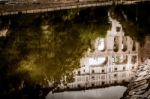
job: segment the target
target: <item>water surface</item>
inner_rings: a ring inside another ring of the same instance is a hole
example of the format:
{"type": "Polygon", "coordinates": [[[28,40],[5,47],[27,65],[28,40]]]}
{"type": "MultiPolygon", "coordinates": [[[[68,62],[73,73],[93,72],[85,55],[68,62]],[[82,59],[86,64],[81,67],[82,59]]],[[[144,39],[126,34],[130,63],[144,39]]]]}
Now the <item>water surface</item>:
{"type": "Polygon", "coordinates": [[[57,93],[52,94],[51,92],[49,93],[46,99],[120,99],[123,95],[124,91],[125,93],[126,87],[122,86],[113,86],[111,87],[96,89],[95,89],[80,91],[71,91],[67,92],[57,93]]]}

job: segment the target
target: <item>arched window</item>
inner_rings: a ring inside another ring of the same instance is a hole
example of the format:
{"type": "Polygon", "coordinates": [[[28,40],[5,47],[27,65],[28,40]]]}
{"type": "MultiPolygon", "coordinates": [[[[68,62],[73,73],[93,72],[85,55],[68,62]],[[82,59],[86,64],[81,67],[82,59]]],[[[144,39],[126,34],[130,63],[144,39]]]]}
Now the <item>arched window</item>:
{"type": "Polygon", "coordinates": [[[116,36],[114,39],[114,43],[113,48],[114,52],[118,52],[119,48],[119,37],[116,36]]]}
{"type": "Polygon", "coordinates": [[[134,40],[133,42],[132,51],[136,51],[136,45],[134,40]]]}

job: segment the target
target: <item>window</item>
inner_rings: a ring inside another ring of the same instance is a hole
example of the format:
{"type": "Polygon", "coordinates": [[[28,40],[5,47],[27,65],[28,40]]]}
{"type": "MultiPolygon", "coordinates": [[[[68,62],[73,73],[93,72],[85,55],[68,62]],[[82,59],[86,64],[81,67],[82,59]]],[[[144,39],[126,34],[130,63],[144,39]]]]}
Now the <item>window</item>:
{"type": "Polygon", "coordinates": [[[78,89],[79,88],[82,86],[78,85],[78,89]]]}
{"type": "Polygon", "coordinates": [[[85,69],[82,71],[85,72],[85,69]]]}
{"type": "Polygon", "coordinates": [[[132,51],[136,51],[136,45],[134,40],[133,42],[132,51]]]}
{"type": "Polygon", "coordinates": [[[134,66],[132,66],[132,69],[134,69],[134,66]]]}
{"type": "Polygon", "coordinates": [[[92,84],[92,87],[96,86],[94,85],[96,84],[92,84]]]}
{"type": "Polygon", "coordinates": [[[67,89],[70,89],[69,85],[68,87],[67,85],[67,89]]]}
{"type": "Polygon", "coordinates": [[[102,85],[106,84],[104,83],[106,82],[102,82],[102,85]]]}
{"type": "Polygon", "coordinates": [[[102,74],[103,73],[106,71],[102,70],[102,74]]]}
{"type": "Polygon", "coordinates": [[[90,78],[93,80],[95,80],[95,77],[93,76],[90,78]]]}
{"type": "Polygon", "coordinates": [[[120,32],[121,28],[120,27],[116,27],[116,32],[120,32]]]}
{"type": "Polygon", "coordinates": [[[80,71],[78,71],[78,75],[80,75],[80,71]]]}
{"type": "Polygon", "coordinates": [[[94,69],[93,71],[92,69],[92,73],[95,73],[94,69]]]}
{"type": "Polygon", "coordinates": [[[123,67],[123,71],[124,70],[127,68],[123,67]]]}
{"type": "Polygon", "coordinates": [[[117,74],[114,74],[114,77],[117,77],[117,74]]]}
{"type": "Polygon", "coordinates": [[[116,71],[117,71],[117,68],[113,69],[116,71]]]}

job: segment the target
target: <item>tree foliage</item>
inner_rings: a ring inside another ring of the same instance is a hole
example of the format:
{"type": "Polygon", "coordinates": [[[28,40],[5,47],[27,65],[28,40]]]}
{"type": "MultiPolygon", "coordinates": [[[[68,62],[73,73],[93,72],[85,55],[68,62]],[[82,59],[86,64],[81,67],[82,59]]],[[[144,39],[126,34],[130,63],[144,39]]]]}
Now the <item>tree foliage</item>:
{"type": "Polygon", "coordinates": [[[59,11],[48,13],[37,14],[19,15],[10,16],[5,17],[1,17],[1,24],[9,24],[9,31],[6,37],[1,37],[0,50],[0,85],[4,85],[4,83],[10,85],[7,89],[13,88],[13,85],[8,80],[15,81],[14,85],[19,87],[22,81],[38,83],[42,82],[46,79],[53,81],[57,81],[61,79],[65,75],[73,70],[79,66],[80,59],[84,54],[88,48],[93,47],[91,42],[100,36],[104,37],[109,26],[108,21],[107,14],[107,10],[103,8],[91,9],[82,9],[81,11],[75,10],[69,10],[59,11]]]}

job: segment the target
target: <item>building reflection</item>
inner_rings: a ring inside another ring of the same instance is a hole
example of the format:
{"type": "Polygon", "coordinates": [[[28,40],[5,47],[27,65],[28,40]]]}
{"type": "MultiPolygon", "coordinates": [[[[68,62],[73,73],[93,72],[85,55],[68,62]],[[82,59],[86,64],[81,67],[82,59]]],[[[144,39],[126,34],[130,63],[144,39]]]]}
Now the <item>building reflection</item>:
{"type": "Polygon", "coordinates": [[[75,81],[71,83],[67,84],[67,87],[72,89],[88,87],[100,87],[106,85],[118,84],[122,84],[125,82],[129,82],[132,77],[134,77],[134,72],[136,69],[138,65],[138,44],[129,37],[124,35],[124,33],[122,27],[119,22],[109,17],[109,19],[112,24],[112,26],[110,30],[108,30],[107,35],[105,38],[100,38],[96,39],[95,44],[95,50],[92,52],[89,51],[85,57],[81,59],[81,64],[80,68],[76,69],[74,72],[75,75],[74,76],[75,81]],[[133,48],[134,46],[134,50],[133,48]]]}
{"type": "MultiPolygon", "coordinates": [[[[96,88],[105,86],[109,85],[120,84],[124,84],[125,82],[129,82],[134,76],[134,72],[136,71],[138,64],[138,43],[133,40],[128,36],[125,36],[121,25],[118,21],[113,19],[110,16],[109,19],[112,25],[111,29],[107,31],[107,34],[105,38],[97,38],[94,45],[95,45],[94,51],[91,51],[91,49],[88,50],[85,56],[81,59],[80,64],[80,68],[76,69],[74,72],[74,77],[73,75],[74,81],[70,83],[67,83],[66,86],[63,86],[64,89],[75,90],[81,89],[96,88]],[[134,50],[133,48],[134,46],[134,50]]],[[[58,86],[61,88],[62,88],[62,86],[58,86]]]]}

